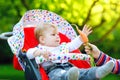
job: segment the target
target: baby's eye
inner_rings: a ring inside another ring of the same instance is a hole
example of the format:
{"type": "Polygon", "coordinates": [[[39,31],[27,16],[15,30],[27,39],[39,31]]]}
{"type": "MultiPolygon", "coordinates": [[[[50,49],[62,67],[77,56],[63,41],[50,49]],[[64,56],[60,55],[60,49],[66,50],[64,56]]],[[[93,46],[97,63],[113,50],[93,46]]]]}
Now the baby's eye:
{"type": "Polygon", "coordinates": [[[52,36],[55,36],[57,34],[52,34],[52,36]]]}

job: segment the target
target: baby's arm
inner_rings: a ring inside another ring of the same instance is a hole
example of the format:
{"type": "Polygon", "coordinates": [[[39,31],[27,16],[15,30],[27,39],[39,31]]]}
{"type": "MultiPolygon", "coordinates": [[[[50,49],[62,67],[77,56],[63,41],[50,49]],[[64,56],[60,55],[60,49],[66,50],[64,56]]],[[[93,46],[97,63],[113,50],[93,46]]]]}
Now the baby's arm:
{"type": "Polygon", "coordinates": [[[37,47],[33,48],[28,49],[28,50],[26,54],[29,59],[32,59],[36,57],[34,54],[34,53],[37,49],[37,47]]]}
{"type": "Polygon", "coordinates": [[[80,32],[79,34],[80,34],[80,35],[69,43],[66,45],[70,48],[69,49],[70,52],[74,50],[79,48],[84,42],[83,38],[84,36],[84,38],[88,38],[86,37],[92,32],[91,27],[90,27],[86,25],[85,25],[82,30],[82,31],[78,29],[78,28],[77,26],[77,31],[80,32]],[[83,34],[85,35],[82,37],[81,34],[81,32],[83,34]]]}
{"type": "Polygon", "coordinates": [[[34,58],[39,57],[39,60],[47,61],[49,59],[49,55],[52,54],[48,51],[45,51],[36,47],[34,48],[30,48],[27,52],[27,54],[26,54],[29,59],[33,59],[34,58]]]}
{"type": "Polygon", "coordinates": [[[89,44],[89,46],[93,49],[88,48],[90,47],[85,46],[85,50],[87,54],[92,54],[95,59],[96,65],[99,66],[100,66],[111,60],[115,61],[114,62],[114,66],[115,65],[113,70],[111,71],[115,74],[120,74],[120,67],[119,69],[120,65],[120,59],[117,59],[113,58],[99,50],[100,49],[96,48],[98,47],[92,44],[89,44]]]}

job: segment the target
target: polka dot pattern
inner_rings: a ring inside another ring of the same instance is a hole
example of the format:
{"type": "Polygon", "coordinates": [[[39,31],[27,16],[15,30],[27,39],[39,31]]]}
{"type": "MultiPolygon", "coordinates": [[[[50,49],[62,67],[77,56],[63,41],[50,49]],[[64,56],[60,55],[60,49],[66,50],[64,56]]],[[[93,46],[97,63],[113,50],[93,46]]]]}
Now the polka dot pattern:
{"type": "Polygon", "coordinates": [[[60,32],[66,35],[69,39],[73,40],[77,35],[76,33],[70,24],[64,19],[60,16],[55,13],[45,10],[38,9],[34,9],[34,10],[27,11],[23,16],[19,22],[14,26],[13,31],[13,36],[8,39],[8,42],[11,48],[12,52],[18,54],[19,50],[22,49],[22,48],[24,44],[24,31],[23,31],[25,27],[29,27],[33,26],[32,27],[39,24],[44,22],[45,23],[49,23],[54,25],[58,27],[59,32],[60,32]]]}

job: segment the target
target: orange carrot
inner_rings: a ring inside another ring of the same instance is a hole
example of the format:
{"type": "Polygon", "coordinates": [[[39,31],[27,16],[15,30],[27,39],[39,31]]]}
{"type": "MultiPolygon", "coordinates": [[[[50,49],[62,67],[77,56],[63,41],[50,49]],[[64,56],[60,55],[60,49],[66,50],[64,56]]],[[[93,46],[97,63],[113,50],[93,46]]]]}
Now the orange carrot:
{"type": "Polygon", "coordinates": [[[88,39],[87,35],[85,34],[76,26],[76,28],[78,32],[81,37],[82,40],[85,44],[88,43],[89,40],[88,39]]]}
{"type": "MultiPolygon", "coordinates": [[[[76,26],[76,28],[78,32],[81,37],[81,38],[84,43],[84,47],[85,45],[90,47],[91,49],[92,51],[92,49],[88,44],[89,41],[87,35],[85,34],[76,26]]],[[[92,53],[90,56],[90,59],[91,57],[90,62],[91,66],[96,66],[94,60],[92,53]]]]}

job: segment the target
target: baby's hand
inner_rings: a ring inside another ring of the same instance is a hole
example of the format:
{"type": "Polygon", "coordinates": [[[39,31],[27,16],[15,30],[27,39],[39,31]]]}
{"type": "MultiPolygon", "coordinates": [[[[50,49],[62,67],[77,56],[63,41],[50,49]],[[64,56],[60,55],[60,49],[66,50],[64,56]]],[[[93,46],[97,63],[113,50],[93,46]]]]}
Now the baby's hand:
{"type": "Polygon", "coordinates": [[[76,28],[84,44],[87,44],[89,41],[87,36],[92,32],[91,27],[87,28],[89,27],[86,25],[85,25],[82,30],[82,32],[76,25],[76,28]]]}
{"type": "Polygon", "coordinates": [[[51,52],[47,51],[43,51],[41,54],[46,60],[49,60],[49,56],[51,55],[51,52]]]}
{"type": "Polygon", "coordinates": [[[83,33],[86,34],[87,37],[91,32],[92,34],[92,28],[87,25],[84,25],[83,29],[82,30],[83,33]]]}
{"type": "Polygon", "coordinates": [[[34,53],[35,57],[38,56],[42,56],[46,59],[49,60],[49,55],[50,55],[52,54],[48,51],[41,50],[37,49],[34,53]]]}

